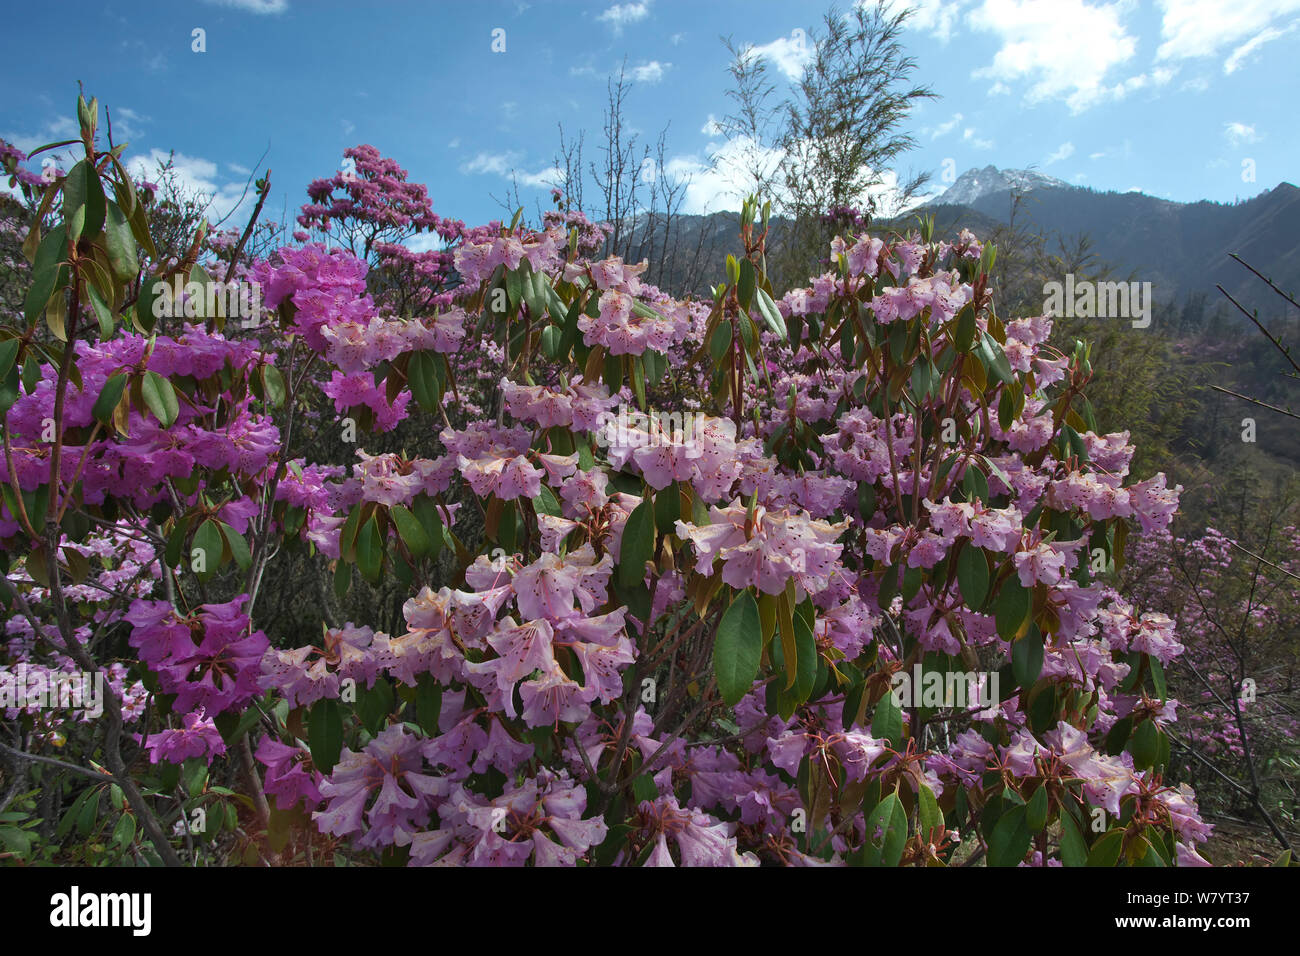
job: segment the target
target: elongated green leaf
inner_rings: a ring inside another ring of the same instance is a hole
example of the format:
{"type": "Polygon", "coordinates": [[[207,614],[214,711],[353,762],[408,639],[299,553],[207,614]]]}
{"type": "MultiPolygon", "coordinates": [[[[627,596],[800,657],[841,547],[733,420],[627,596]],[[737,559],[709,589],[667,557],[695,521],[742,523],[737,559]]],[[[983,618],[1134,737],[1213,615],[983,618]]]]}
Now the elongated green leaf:
{"type": "Polygon", "coordinates": [[[152,371],[146,371],[141,382],[141,395],[150,410],[164,427],[168,427],[175,422],[179,413],[179,407],[173,386],[169,380],[152,371]]]}
{"type": "Polygon", "coordinates": [[[17,354],[21,345],[21,340],[17,338],[12,338],[0,342],[0,379],[7,377],[9,373],[15,366],[17,354]]]}
{"type": "Polygon", "coordinates": [[[872,811],[867,821],[863,860],[866,866],[875,867],[879,866],[896,867],[900,862],[906,843],[908,833],[906,813],[896,793],[890,793],[872,811]]]}
{"type": "Polygon", "coordinates": [[[222,534],[217,521],[210,518],[203,521],[195,533],[191,558],[195,574],[201,582],[206,582],[216,573],[224,551],[222,534]]]}
{"type": "Polygon", "coordinates": [[[758,673],[762,651],[762,628],[757,603],[749,590],[738,593],[719,623],[713,651],[713,667],[720,693],[728,706],[735,706],[751,688],[758,673]]]}
{"type": "Polygon", "coordinates": [[[790,333],[777,305],[770,295],[761,287],[756,290],[756,305],[765,322],[770,330],[785,339],[790,338],[790,333]]]}
{"type": "Polygon", "coordinates": [[[891,747],[896,750],[901,749],[903,736],[903,714],[892,693],[887,693],[877,702],[874,712],[871,727],[872,736],[889,742],[891,747]]]}
{"type": "Polygon", "coordinates": [[[222,521],[220,527],[226,542],[229,546],[233,559],[241,571],[246,571],[251,567],[252,561],[251,553],[244,536],[222,521]]]}
{"type": "Polygon", "coordinates": [[[1020,688],[1028,688],[1037,680],[1041,672],[1044,655],[1043,637],[1036,627],[1031,626],[1025,634],[1013,643],[1011,658],[1013,676],[1020,688]]]}
{"type": "Polygon", "coordinates": [[[308,740],[314,768],[327,775],[337,764],[341,754],[343,731],[341,710],[337,701],[331,698],[319,700],[312,706],[308,721],[308,740]]]}
{"type": "Polygon", "coordinates": [[[1060,854],[1062,862],[1066,867],[1081,867],[1086,865],[1088,857],[1088,849],[1073,818],[1063,811],[1060,816],[1061,827],[1060,846],[1060,854]]]}
{"type": "Polygon", "coordinates": [[[739,261],[739,269],[737,283],[737,292],[739,303],[742,309],[748,310],[753,302],[756,280],[755,270],[752,262],[747,257],[739,261]]]}
{"type": "Polygon", "coordinates": [[[63,187],[63,213],[69,236],[75,241],[83,237],[90,238],[97,236],[105,221],[106,200],[98,173],[88,160],[83,159],[74,165],[66,177],[63,187]]]}
{"type": "Polygon", "coordinates": [[[1032,841],[1032,834],[1026,822],[1026,808],[1022,806],[1014,806],[1000,817],[988,841],[988,866],[993,867],[1014,867],[1022,861],[1032,841]]]}
{"type": "Polygon", "coordinates": [[[362,575],[367,581],[373,583],[378,582],[383,561],[384,545],[378,527],[376,517],[372,515],[370,519],[363,524],[358,532],[356,544],[356,563],[362,575]]]}
{"type": "Polygon", "coordinates": [[[428,535],[413,513],[403,505],[398,504],[389,507],[389,514],[395,525],[399,535],[415,558],[423,557],[430,551],[431,543],[428,535]]]}
{"type": "Polygon", "coordinates": [[[94,286],[87,284],[85,288],[93,311],[97,320],[101,340],[105,340],[111,337],[114,329],[114,318],[112,312],[94,286]]]}
{"type": "Polygon", "coordinates": [[[958,583],[963,600],[971,610],[978,611],[983,608],[987,595],[989,583],[989,572],[987,559],[983,550],[968,543],[961,551],[957,563],[958,583]]]}
{"type": "Polygon", "coordinates": [[[617,573],[620,583],[626,587],[632,587],[643,582],[646,571],[645,564],[654,557],[655,529],[653,506],[651,499],[644,499],[632,512],[625,525],[621,542],[617,573]]]}
{"type": "Polygon", "coordinates": [[[995,604],[995,617],[997,633],[1005,640],[1012,641],[1028,626],[1029,614],[1031,606],[1031,593],[1023,587],[1017,577],[1013,576],[1002,581],[995,604]]]}
{"type": "Polygon", "coordinates": [[[24,304],[24,318],[28,325],[33,325],[55,291],[57,281],[66,270],[59,264],[65,260],[67,252],[67,237],[65,226],[61,223],[50,231],[41,242],[37,250],[32,270],[32,283],[28,290],[24,304]]]}
{"type": "Polygon", "coordinates": [[[1116,865],[1121,854],[1125,832],[1122,828],[1106,832],[1092,847],[1087,857],[1086,866],[1091,867],[1112,867],[1116,865]]]}

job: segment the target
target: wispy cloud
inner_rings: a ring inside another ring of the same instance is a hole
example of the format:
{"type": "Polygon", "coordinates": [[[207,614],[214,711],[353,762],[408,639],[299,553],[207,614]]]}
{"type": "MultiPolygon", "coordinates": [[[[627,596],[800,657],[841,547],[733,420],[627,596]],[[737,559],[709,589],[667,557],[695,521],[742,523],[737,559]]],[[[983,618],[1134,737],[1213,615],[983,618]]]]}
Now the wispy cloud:
{"type": "MultiPolygon", "coordinates": [[[[1300,11],[1300,0],[1160,0],[1162,15],[1161,34],[1164,41],[1157,50],[1157,59],[1164,60],[1214,56],[1223,50],[1234,48],[1232,58],[1242,46],[1248,46],[1277,20],[1300,11]]],[[[1255,44],[1255,48],[1268,40],[1255,44]]]]}
{"type": "Polygon", "coordinates": [[[963,118],[963,114],[959,113],[955,113],[950,120],[940,124],[936,127],[929,129],[923,132],[929,132],[931,140],[936,140],[946,135],[951,132],[959,126],[963,118]]]}
{"type": "MultiPolygon", "coordinates": [[[[210,160],[177,152],[170,154],[172,172],[178,185],[186,192],[204,197],[208,204],[206,215],[213,222],[229,217],[233,218],[250,197],[245,190],[247,173],[238,181],[222,181],[218,174],[218,164],[210,160]]],[[[140,154],[130,157],[125,164],[133,176],[157,182],[160,166],[169,161],[168,151],[153,147],[148,154],[140,154]]]]}
{"type": "Polygon", "coordinates": [[[1270,27],[1260,32],[1246,42],[1239,46],[1228,56],[1223,65],[1224,73],[1229,75],[1235,72],[1263,45],[1292,32],[1300,25],[1300,21],[1294,21],[1281,30],[1270,27]]]}
{"type": "Polygon", "coordinates": [[[259,15],[277,15],[286,11],[289,5],[287,0],[204,0],[208,4],[238,9],[259,15]]]}
{"type": "Polygon", "coordinates": [[[1259,138],[1254,126],[1240,122],[1234,121],[1225,124],[1224,133],[1230,144],[1235,147],[1256,142],[1259,138]]]}
{"type": "Polygon", "coordinates": [[[555,166],[547,167],[532,173],[517,168],[517,153],[492,153],[480,152],[474,158],[460,166],[460,172],[464,174],[490,174],[517,181],[519,185],[534,188],[548,187],[563,180],[563,172],[555,166]]]}
{"type": "Polygon", "coordinates": [[[650,0],[641,0],[641,2],[631,2],[612,5],[600,14],[596,19],[610,26],[616,34],[621,34],[624,28],[629,25],[643,20],[649,15],[650,0]]]}
{"type": "Polygon", "coordinates": [[[650,84],[658,83],[663,79],[665,72],[673,65],[669,63],[662,63],[656,60],[652,60],[647,63],[636,66],[631,71],[632,77],[635,81],[650,84]]]}
{"type": "Polygon", "coordinates": [[[1063,144],[1047,158],[1046,165],[1050,165],[1067,159],[1074,154],[1075,148],[1072,142],[1067,142],[1063,144]]]}

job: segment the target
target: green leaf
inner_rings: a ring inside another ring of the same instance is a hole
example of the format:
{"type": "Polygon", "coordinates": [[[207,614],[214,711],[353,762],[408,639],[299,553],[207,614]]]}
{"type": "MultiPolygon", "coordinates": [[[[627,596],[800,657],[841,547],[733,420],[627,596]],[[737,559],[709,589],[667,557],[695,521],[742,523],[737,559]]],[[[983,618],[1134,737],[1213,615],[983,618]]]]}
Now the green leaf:
{"type": "Polygon", "coordinates": [[[1031,626],[1028,632],[1013,643],[1011,657],[1013,677],[1020,688],[1028,688],[1037,680],[1041,672],[1044,655],[1043,637],[1036,627],[1031,626]]]}
{"type": "Polygon", "coordinates": [[[1159,732],[1153,720],[1147,719],[1138,724],[1128,745],[1128,749],[1133,758],[1135,767],[1139,769],[1147,769],[1153,766],[1157,758],[1159,743],[1159,732]]]}
{"type": "Polygon", "coordinates": [[[874,809],[867,820],[863,859],[864,865],[872,867],[896,867],[901,859],[908,835],[907,815],[896,793],[890,793],[874,809]]]}
{"type": "Polygon", "coordinates": [[[961,352],[969,352],[972,346],[977,328],[976,318],[974,308],[968,303],[957,313],[954,340],[957,350],[961,352]]]}
{"type": "Polygon", "coordinates": [[[64,220],[68,227],[70,237],[75,241],[83,237],[90,238],[96,237],[105,223],[106,199],[97,171],[89,161],[84,159],[75,164],[64,180],[63,189],[63,208],[64,220]]]}
{"type": "Polygon", "coordinates": [[[141,394],[145,403],[164,427],[168,427],[176,421],[179,413],[179,405],[172,385],[169,380],[152,371],[146,371],[141,382],[141,394]]]}
{"type": "Polygon", "coordinates": [[[422,350],[412,353],[407,368],[408,381],[412,395],[423,409],[430,412],[436,411],[441,403],[442,391],[439,364],[434,353],[422,350]]]}
{"type": "Polygon", "coordinates": [[[398,504],[389,507],[389,514],[393,521],[401,538],[405,542],[413,557],[419,558],[427,555],[431,547],[431,540],[419,521],[411,511],[403,505],[398,504]]]}
{"type": "Polygon", "coordinates": [[[762,631],[758,606],[751,592],[745,590],[738,593],[719,623],[713,651],[713,667],[720,693],[727,704],[734,707],[751,688],[758,673],[762,651],[762,631]]]}
{"type": "Polygon", "coordinates": [[[895,700],[892,692],[887,692],[876,704],[871,725],[871,736],[888,741],[892,749],[898,750],[902,749],[903,731],[903,713],[895,700]]]}
{"type": "Polygon", "coordinates": [[[87,284],[85,288],[93,311],[98,323],[101,341],[111,337],[114,329],[114,316],[101,296],[92,285],[87,284]]]}
{"type": "Polygon", "coordinates": [[[38,247],[32,270],[32,282],[24,302],[24,318],[28,325],[34,324],[55,291],[56,283],[65,270],[61,265],[67,255],[67,236],[64,224],[59,224],[46,235],[38,247]]]}
{"type": "Polygon", "coordinates": [[[19,386],[20,382],[20,376],[16,366],[11,368],[8,374],[0,384],[0,415],[8,411],[17,401],[20,396],[19,386]]]}
{"type": "Polygon", "coordinates": [[[808,700],[815,684],[820,660],[812,628],[800,613],[793,616],[793,627],[797,652],[796,677],[794,688],[794,695],[797,701],[801,703],[808,700]]]}
{"type": "Polygon", "coordinates": [[[1026,807],[1016,805],[1000,817],[988,841],[988,866],[993,867],[1014,867],[1022,861],[1031,843],[1032,834],[1026,822],[1026,807]]]}
{"type": "Polygon", "coordinates": [[[737,284],[738,300],[741,308],[747,311],[751,307],[756,283],[755,271],[752,261],[747,258],[740,260],[737,284]]]}
{"type": "Polygon", "coordinates": [[[982,610],[986,600],[989,584],[989,571],[987,559],[983,550],[968,543],[962,550],[958,558],[957,565],[958,582],[961,595],[968,608],[974,611],[982,610]]]}
{"type": "Polygon", "coordinates": [[[1118,861],[1121,853],[1125,831],[1121,829],[1116,829],[1108,832],[1093,845],[1087,857],[1086,866],[1091,867],[1114,867],[1118,861]]]}
{"type": "Polygon", "coordinates": [[[415,697],[417,722],[422,731],[428,736],[436,736],[438,732],[438,721],[441,709],[443,687],[429,674],[421,674],[419,680],[415,697]]]}
{"type": "Polygon", "coordinates": [[[765,290],[760,287],[756,290],[757,308],[771,331],[781,336],[782,339],[788,339],[791,335],[776,303],[765,290]]]}
{"type": "Polygon", "coordinates": [[[995,617],[997,633],[1006,641],[1013,641],[1028,625],[1031,606],[1031,593],[1022,586],[1017,577],[1013,575],[1002,582],[995,604],[995,617]]]}
{"type": "Polygon", "coordinates": [[[282,407],[288,395],[283,377],[279,370],[273,365],[268,364],[261,366],[261,373],[265,397],[275,407],[282,407]]]}
{"type": "Polygon", "coordinates": [[[105,245],[110,267],[115,278],[122,282],[128,282],[135,278],[139,270],[135,241],[132,234],[130,223],[120,207],[112,201],[107,201],[105,224],[105,245]]]}
{"type": "Polygon", "coordinates": [[[1046,786],[1040,786],[1029,800],[1026,810],[1025,821],[1030,830],[1037,832],[1042,830],[1046,823],[1049,810],[1049,804],[1046,786]]]}
{"type": "Polygon", "coordinates": [[[1005,385],[1011,385],[1014,381],[1014,376],[1001,345],[986,331],[981,333],[980,346],[977,351],[988,371],[1005,385]]]}
{"type": "Polygon", "coordinates": [[[656,532],[652,500],[646,498],[632,512],[625,525],[622,538],[617,572],[619,581],[624,587],[632,587],[643,582],[645,575],[645,564],[653,558],[656,532]]]}
{"type": "Polygon", "coordinates": [[[383,541],[378,527],[376,515],[372,515],[358,531],[356,546],[356,563],[363,577],[372,584],[379,580],[383,557],[383,541]]]}
{"type": "Polygon", "coordinates": [[[338,762],[341,754],[343,730],[341,710],[337,701],[333,699],[323,699],[316,702],[311,709],[308,721],[308,740],[314,768],[322,773],[329,774],[338,762]]]}
{"type": "Polygon", "coordinates": [[[1063,865],[1067,867],[1081,867],[1086,865],[1088,857],[1088,849],[1072,816],[1063,812],[1060,816],[1061,827],[1060,848],[1060,854],[1063,865]]]}
{"type": "Polygon", "coordinates": [[[203,552],[203,570],[194,572],[201,582],[206,582],[214,575],[220,563],[223,553],[223,536],[219,527],[219,523],[212,518],[208,518],[198,527],[193,542],[193,550],[203,552]]]}
{"type": "Polygon", "coordinates": [[[392,685],[386,677],[379,677],[373,687],[361,690],[357,708],[357,712],[363,725],[370,734],[378,733],[393,710],[395,700],[392,685]]]}
{"type": "Polygon", "coordinates": [[[121,847],[126,847],[133,841],[136,833],[136,819],[131,813],[123,812],[119,818],[112,835],[112,842],[121,847]]]}
{"type": "Polygon", "coordinates": [[[933,792],[926,784],[920,784],[918,807],[918,817],[920,825],[920,834],[930,843],[930,833],[935,829],[944,825],[944,817],[933,792]]]}
{"type": "Polygon", "coordinates": [[[720,365],[732,345],[733,328],[730,320],[724,319],[718,323],[709,339],[709,350],[715,365],[720,365]]]}
{"type": "Polygon", "coordinates": [[[6,378],[15,366],[17,354],[21,345],[21,339],[13,338],[0,342],[0,378],[6,378]]]}
{"type": "Polygon", "coordinates": [[[246,571],[251,567],[252,559],[248,545],[243,535],[224,522],[220,522],[220,527],[224,537],[230,548],[231,553],[234,560],[241,571],[246,571]]]}

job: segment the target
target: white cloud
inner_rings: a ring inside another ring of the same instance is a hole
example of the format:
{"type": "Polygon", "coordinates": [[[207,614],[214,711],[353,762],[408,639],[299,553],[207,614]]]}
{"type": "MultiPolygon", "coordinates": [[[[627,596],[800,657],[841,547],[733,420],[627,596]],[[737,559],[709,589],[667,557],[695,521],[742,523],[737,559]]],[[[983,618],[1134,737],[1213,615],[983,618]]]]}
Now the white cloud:
{"type": "Polygon", "coordinates": [[[721,125],[714,114],[710,112],[705,122],[700,129],[701,133],[711,136],[721,136],[724,131],[721,125]]]}
{"type": "MultiPolygon", "coordinates": [[[[227,218],[227,226],[233,225],[231,220],[238,220],[238,212],[252,197],[252,190],[245,191],[247,174],[239,181],[220,181],[217,163],[200,157],[191,157],[179,152],[171,154],[172,172],[178,185],[186,192],[199,194],[209,201],[205,215],[213,222],[227,218]]],[[[138,154],[129,158],[125,164],[132,176],[155,182],[159,179],[159,166],[168,162],[169,152],[154,147],[146,156],[138,154]]]]}
{"type": "Polygon", "coordinates": [[[1062,144],[1057,150],[1050,155],[1046,161],[1046,166],[1067,159],[1074,154],[1075,148],[1072,142],[1067,142],[1062,144]]]}
{"type": "Polygon", "coordinates": [[[597,17],[597,21],[609,24],[616,34],[621,34],[622,30],[629,24],[641,21],[647,17],[649,12],[649,0],[642,0],[642,2],[634,2],[615,4],[608,8],[597,17]]]}
{"type": "Polygon", "coordinates": [[[288,9],[288,0],[204,0],[210,4],[234,8],[260,15],[280,14],[288,9]]]}
{"type": "Polygon", "coordinates": [[[1233,121],[1225,124],[1224,135],[1233,147],[1256,142],[1259,138],[1253,125],[1248,125],[1244,123],[1233,121]]]}
{"type": "Polygon", "coordinates": [[[1001,84],[1021,80],[1030,82],[1026,97],[1030,103],[1063,99],[1073,112],[1080,112],[1107,98],[1124,96],[1132,88],[1125,84],[1108,88],[1105,82],[1110,71],[1134,57],[1137,42],[1121,21],[1131,6],[1123,0],[1113,4],[1090,5],[1080,0],[985,0],[966,17],[972,28],[997,35],[1001,45],[990,64],[973,72],[975,78],[990,78],[1001,84]]]}
{"type": "Polygon", "coordinates": [[[803,30],[798,28],[788,36],[780,37],[770,43],[748,47],[757,55],[768,60],[783,74],[790,79],[797,79],[801,77],[805,64],[811,60],[814,53],[813,45],[809,42],[803,30]]]}
{"type": "Polygon", "coordinates": [[[1178,59],[1212,56],[1227,48],[1248,45],[1251,38],[1258,36],[1278,18],[1300,11],[1300,0],[1160,0],[1159,5],[1163,13],[1161,34],[1164,41],[1157,50],[1157,60],[1178,59]]]}
{"type": "Polygon", "coordinates": [[[924,131],[930,133],[931,141],[946,135],[954,130],[961,122],[963,118],[963,114],[959,113],[954,113],[951,119],[930,130],[924,131]]]}
{"type": "Polygon", "coordinates": [[[1265,44],[1292,32],[1300,25],[1300,21],[1294,21],[1282,29],[1267,28],[1257,34],[1246,42],[1235,49],[1224,62],[1224,73],[1230,75],[1242,66],[1245,61],[1257,50],[1265,44]]]}
{"type": "Polygon", "coordinates": [[[665,73],[672,65],[671,63],[661,63],[655,59],[647,63],[634,67],[631,72],[634,81],[650,84],[658,83],[662,80],[665,73]]]}
{"type": "Polygon", "coordinates": [[[664,166],[664,173],[671,178],[687,183],[684,193],[682,211],[689,214],[703,214],[738,209],[752,182],[747,170],[757,164],[769,173],[775,169],[785,154],[779,149],[762,147],[745,137],[738,137],[723,143],[711,143],[708,147],[713,163],[692,155],[672,157],[664,166]]]}
{"type": "Polygon", "coordinates": [[[988,150],[993,148],[995,144],[992,140],[981,139],[977,137],[975,129],[967,127],[963,132],[963,142],[969,143],[972,147],[978,150],[988,150]]]}
{"type": "Polygon", "coordinates": [[[563,180],[563,171],[555,167],[546,167],[534,173],[519,170],[516,166],[517,156],[513,153],[492,154],[480,152],[471,160],[459,166],[462,174],[492,174],[516,181],[522,186],[533,188],[548,187],[563,180]]]}
{"type": "Polygon", "coordinates": [[[77,123],[68,116],[60,115],[47,121],[32,134],[8,131],[0,133],[0,137],[27,153],[49,143],[78,138],[79,133],[77,123]]]}
{"type": "MultiPolygon", "coordinates": [[[[908,28],[926,33],[942,44],[947,44],[953,36],[954,27],[968,0],[910,0],[905,4],[912,11],[906,24],[908,28]]],[[[868,0],[861,0],[860,5],[869,5],[868,0]]],[[[891,5],[891,10],[901,5],[891,5]]]]}

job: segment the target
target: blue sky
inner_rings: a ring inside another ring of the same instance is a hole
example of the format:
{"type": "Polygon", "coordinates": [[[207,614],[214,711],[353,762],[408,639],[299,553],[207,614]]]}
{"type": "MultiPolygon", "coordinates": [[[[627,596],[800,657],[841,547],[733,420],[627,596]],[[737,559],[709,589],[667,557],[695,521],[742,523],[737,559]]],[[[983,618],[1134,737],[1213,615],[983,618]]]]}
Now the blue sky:
{"type": "MultiPolygon", "coordinates": [[[[369,142],[428,185],[437,213],[477,222],[499,217],[513,173],[526,202],[547,204],[546,187],[558,143],[557,123],[571,133],[586,128],[589,159],[599,136],[606,78],[625,60],[634,84],[628,105],[630,121],[643,138],[654,139],[666,124],[670,174],[691,177],[689,212],[732,207],[729,174],[707,164],[720,145],[710,120],[726,113],[727,56],[719,35],[761,48],[780,87],[798,72],[803,42],[829,4],[756,0],[679,0],[346,3],[329,0],[213,0],[124,3],[70,2],[11,7],[0,43],[5,80],[0,135],[26,149],[70,133],[78,79],[114,113],[115,135],[141,163],[175,150],[181,176],[215,196],[213,208],[222,214],[237,205],[249,170],[261,159],[274,171],[270,216],[294,216],[310,180],[338,169],[344,147],[369,142]],[[195,28],[205,30],[206,52],[192,51],[195,28]],[[505,52],[493,52],[493,30],[504,30],[505,52]]],[[[1137,190],[1178,201],[1234,201],[1300,179],[1294,104],[1300,85],[1300,0],[1163,0],[1153,3],[1076,0],[926,0],[919,2],[905,40],[918,65],[916,78],[940,95],[914,112],[909,128],[919,143],[904,166],[933,172],[936,185],[974,166],[1032,167],[1063,180],[1103,190],[1137,190]]]]}

